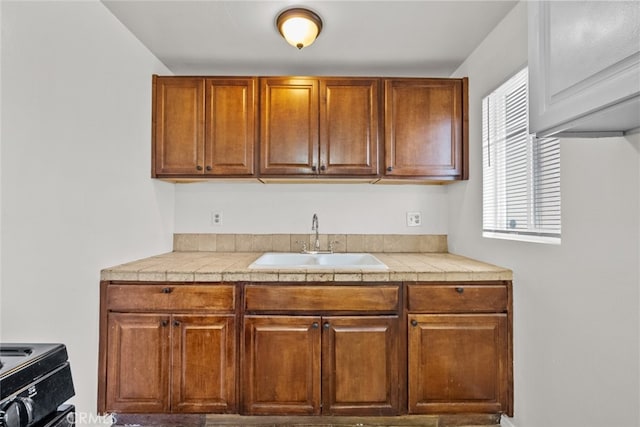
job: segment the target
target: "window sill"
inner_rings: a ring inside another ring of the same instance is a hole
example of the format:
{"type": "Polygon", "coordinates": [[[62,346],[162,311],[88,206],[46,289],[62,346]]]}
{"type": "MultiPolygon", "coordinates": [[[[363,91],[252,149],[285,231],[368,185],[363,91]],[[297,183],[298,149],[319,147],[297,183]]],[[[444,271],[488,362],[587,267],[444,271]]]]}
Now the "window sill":
{"type": "Polygon", "coordinates": [[[520,241],[524,242],[537,243],[559,245],[561,244],[561,236],[556,237],[544,236],[531,235],[511,233],[507,233],[489,232],[483,231],[483,237],[487,238],[520,241]]]}

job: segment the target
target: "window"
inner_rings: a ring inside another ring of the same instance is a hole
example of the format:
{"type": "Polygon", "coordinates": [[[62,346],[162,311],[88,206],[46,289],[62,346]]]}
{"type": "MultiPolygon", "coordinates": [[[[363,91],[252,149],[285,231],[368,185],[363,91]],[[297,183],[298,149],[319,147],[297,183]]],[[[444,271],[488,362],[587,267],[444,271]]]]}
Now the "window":
{"type": "Polygon", "coordinates": [[[539,139],[528,132],[528,71],[526,67],[482,100],[483,169],[483,236],[487,237],[560,244],[561,229],[560,176],[560,148],[558,138],[539,139]]]}

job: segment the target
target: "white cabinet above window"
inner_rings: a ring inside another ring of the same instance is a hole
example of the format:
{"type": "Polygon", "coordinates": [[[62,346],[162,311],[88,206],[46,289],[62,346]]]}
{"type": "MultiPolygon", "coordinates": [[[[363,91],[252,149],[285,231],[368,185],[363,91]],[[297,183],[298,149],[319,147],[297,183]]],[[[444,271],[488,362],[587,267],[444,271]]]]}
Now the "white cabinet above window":
{"type": "Polygon", "coordinates": [[[540,136],[580,134],[586,136],[597,136],[622,134],[640,127],[640,4],[636,1],[533,1],[528,3],[530,94],[530,131],[540,136]]]}

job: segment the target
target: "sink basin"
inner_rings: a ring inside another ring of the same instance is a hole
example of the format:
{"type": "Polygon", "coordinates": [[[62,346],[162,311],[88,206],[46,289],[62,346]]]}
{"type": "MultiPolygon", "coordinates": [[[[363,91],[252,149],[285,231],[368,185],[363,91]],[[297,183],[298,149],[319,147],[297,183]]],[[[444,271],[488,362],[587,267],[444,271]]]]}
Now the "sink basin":
{"type": "Polygon", "coordinates": [[[273,252],[264,254],[249,266],[250,269],[284,269],[288,268],[313,269],[331,269],[354,270],[366,269],[385,270],[389,268],[374,256],[367,253],[341,253],[319,254],[293,253],[277,253],[273,252]]]}

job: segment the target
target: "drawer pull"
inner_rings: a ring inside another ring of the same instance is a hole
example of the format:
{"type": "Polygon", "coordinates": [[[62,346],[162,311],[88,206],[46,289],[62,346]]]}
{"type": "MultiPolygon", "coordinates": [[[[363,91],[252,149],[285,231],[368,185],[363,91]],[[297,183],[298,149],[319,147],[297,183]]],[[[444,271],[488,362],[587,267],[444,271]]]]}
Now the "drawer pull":
{"type": "Polygon", "coordinates": [[[412,321],[411,319],[411,325],[415,327],[419,324],[418,323],[417,320],[413,319],[412,321]]]}
{"type": "Polygon", "coordinates": [[[169,322],[167,321],[169,320],[162,320],[161,322],[161,326],[163,327],[167,327],[169,322]]]}
{"type": "Polygon", "coordinates": [[[323,325],[323,326],[325,329],[329,329],[330,325],[330,323],[329,322],[325,322],[323,325]]]}
{"type": "Polygon", "coordinates": [[[181,323],[179,322],[181,321],[175,320],[174,319],[173,325],[176,327],[180,326],[181,323]]]}
{"type": "Polygon", "coordinates": [[[312,327],[312,328],[317,329],[319,327],[319,323],[317,322],[313,322],[312,327]]]}
{"type": "Polygon", "coordinates": [[[162,289],[162,293],[167,294],[171,293],[172,292],[172,288],[166,287],[162,289]]]}
{"type": "Polygon", "coordinates": [[[464,292],[464,288],[462,287],[456,287],[455,289],[457,293],[462,294],[464,292]]]}

